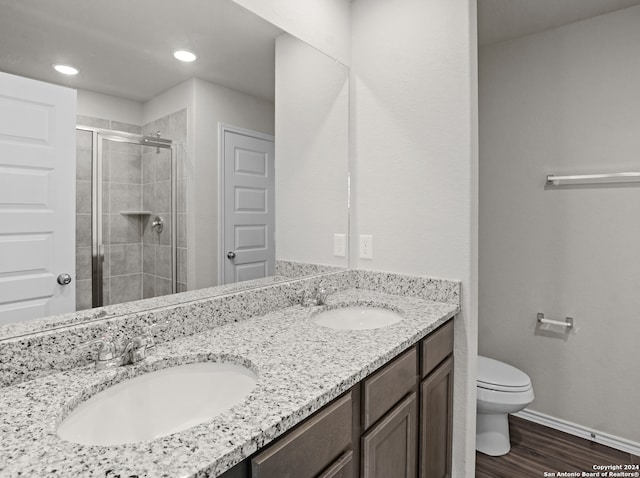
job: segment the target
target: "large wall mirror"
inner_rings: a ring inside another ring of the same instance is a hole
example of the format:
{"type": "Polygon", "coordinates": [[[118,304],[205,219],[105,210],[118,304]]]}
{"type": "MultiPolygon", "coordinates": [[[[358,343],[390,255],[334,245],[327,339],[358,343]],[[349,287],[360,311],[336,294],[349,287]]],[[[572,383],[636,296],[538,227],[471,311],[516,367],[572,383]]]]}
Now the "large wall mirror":
{"type": "MultiPolygon", "coordinates": [[[[76,313],[47,319],[46,312],[29,316],[6,291],[0,294],[0,339],[66,322],[113,316],[348,267],[348,68],[229,0],[161,2],[151,0],[86,2],[82,0],[0,0],[0,71],[77,89],[77,105],[74,186],[76,190],[75,229],[75,264],[69,287],[74,287],[76,313]],[[180,47],[197,53],[197,61],[181,64],[171,54],[180,47]],[[50,66],[71,62],[81,73],[64,78],[50,66]]],[[[0,288],[20,275],[20,270],[0,270],[0,288]]]]}

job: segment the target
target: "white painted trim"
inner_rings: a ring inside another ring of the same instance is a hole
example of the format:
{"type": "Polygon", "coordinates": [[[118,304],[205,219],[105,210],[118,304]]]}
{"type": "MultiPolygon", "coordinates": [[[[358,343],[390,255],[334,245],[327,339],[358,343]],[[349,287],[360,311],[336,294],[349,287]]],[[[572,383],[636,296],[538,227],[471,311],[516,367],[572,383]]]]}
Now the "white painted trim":
{"type": "Polygon", "coordinates": [[[275,143],[275,136],[219,122],[218,125],[218,258],[217,263],[218,267],[217,276],[217,281],[218,285],[223,285],[224,273],[224,260],[222,260],[224,253],[224,227],[225,221],[224,200],[225,190],[224,179],[225,175],[224,162],[224,154],[225,148],[224,139],[226,131],[238,134],[268,141],[275,143]]]}
{"type": "Polygon", "coordinates": [[[616,436],[592,429],[538,412],[529,409],[525,409],[512,415],[514,416],[555,429],[563,432],[629,453],[640,456],[640,443],[633,442],[616,436]]]}

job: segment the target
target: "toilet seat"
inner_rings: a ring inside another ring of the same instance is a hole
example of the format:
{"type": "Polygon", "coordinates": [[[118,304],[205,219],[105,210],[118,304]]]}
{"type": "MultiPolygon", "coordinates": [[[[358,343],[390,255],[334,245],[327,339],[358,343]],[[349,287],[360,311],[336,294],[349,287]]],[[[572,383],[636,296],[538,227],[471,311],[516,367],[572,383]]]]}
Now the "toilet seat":
{"type": "Polygon", "coordinates": [[[488,390],[504,392],[526,392],[532,388],[531,380],[527,374],[516,368],[505,363],[486,357],[478,356],[477,387],[488,390]]]}

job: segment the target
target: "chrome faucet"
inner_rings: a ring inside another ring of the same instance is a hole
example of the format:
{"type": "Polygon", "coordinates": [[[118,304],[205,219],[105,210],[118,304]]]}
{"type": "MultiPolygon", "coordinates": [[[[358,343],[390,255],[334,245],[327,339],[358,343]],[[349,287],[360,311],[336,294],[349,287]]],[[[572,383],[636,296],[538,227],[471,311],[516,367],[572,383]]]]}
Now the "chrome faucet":
{"type": "Polygon", "coordinates": [[[102,337],[84,343],[79,346],[82,348],[87,348],[99,344],[98,353],[95,362],[95,369],[100,370],[138,363],[154,353],[155,349],[155,341],[151,332],[152,328],[156,326],[156,323],[146,330],[143,334],[132,337],[123,347],[119,341],[109,334],[102,337]]]}
{"type": "Polygon", "coordinates": [[[321,285],[317,288],[316,288],[311,292],[304,290],[301,293],[301,297],[300,304],[304,307],[326,305],[328,296],[335,291],[326,288],[321,285]]]}

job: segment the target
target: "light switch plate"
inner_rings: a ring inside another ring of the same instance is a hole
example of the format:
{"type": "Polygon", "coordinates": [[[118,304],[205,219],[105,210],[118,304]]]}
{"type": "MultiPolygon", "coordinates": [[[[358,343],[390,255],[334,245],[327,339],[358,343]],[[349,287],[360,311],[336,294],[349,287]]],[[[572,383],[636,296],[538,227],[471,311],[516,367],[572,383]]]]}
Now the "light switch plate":
{"type": "Polygon", "coordinates": [[[333,255],[337,257],[346,257],[346,234],[342,234],[334,233],[334,248],[333,255]]]}
{"type": "Polygon", "coordinates": [[[373,259],[373,239],[372,235],[360,235],[359,248],[360,254],[360,258],[365,259],[373,259]]]}

